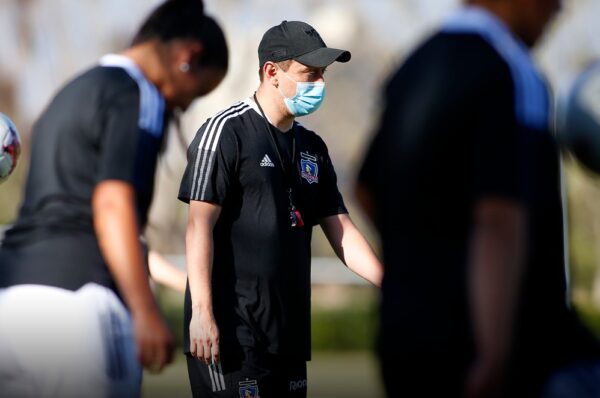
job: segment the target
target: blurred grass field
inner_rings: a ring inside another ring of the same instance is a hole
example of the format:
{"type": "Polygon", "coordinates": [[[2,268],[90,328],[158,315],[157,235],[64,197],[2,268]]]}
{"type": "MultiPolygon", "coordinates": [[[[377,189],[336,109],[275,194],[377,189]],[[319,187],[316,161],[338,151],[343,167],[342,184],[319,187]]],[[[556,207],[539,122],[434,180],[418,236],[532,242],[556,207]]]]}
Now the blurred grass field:
{"type": "MultiPolygon", "coordinates": [[[[366,286],[314,285],[312,293],[312,332],[313,358],[308,364],[308,398],[384,398],[383,390],[373,346],[376,334],[378,293],[376,289],[366,286]]],[[[173,363],[160,375],[144,374],[143,398],[171,397],[178,398],[191,397],[184,355],[179,351],[173,363]]],[[[180,348],[183,324],[182,295],[162,289],[159,293],[159,300],[169,323],[177,336],[180,348]]],[[[586,324],[600,337],[600,313],[584,294],[575,294],[575,307],[586,324]]]]}
{"type": "MultiPolygon", "coordinates": [[[[377,320],[376,316],[377,290],[369,286],[314,285],[312,291],[312,336],[313,356],[308,365],[308,398],[331,398],[353,397],[383,398],[383,392],[373,348],[377,320]]],[[[157,295],[162,310],[177,339],[179,350],[173,363],[158,375],[145,373],[142,388],[142,398],[170,397],[177,398],[191,397],[185,358],[181,351],[183,330],[183,296],[179,293],[158,287],[157,295]]]]}
{"type": "MultiPolygon", "coordinates": [[[[384,398],[375,357],[372,352],[366,351],[333,352],[329,351],[315,351],[312,359],[308,364],[308,398],[315,398],[384,398]]],[[[191,396],[184,355],[180,351],[176,356],[175,361],[163,373],[156,375],[145,373],[142,388],[142,398],[187,398],[191,396]]]]}

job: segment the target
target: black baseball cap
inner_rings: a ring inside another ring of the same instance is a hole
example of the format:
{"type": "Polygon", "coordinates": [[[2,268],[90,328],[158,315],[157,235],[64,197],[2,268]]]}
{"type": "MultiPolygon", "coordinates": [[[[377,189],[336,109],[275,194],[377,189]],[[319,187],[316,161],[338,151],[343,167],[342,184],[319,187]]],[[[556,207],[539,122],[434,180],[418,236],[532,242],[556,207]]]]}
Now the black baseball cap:
{"type": "Polygon", "coordinates": [[[259,62],[261,68],[267,61],[276,62],[292,59],[297,61],[305,65],[315,67],[325,67],[336,61],[341,62],[346,62],[350,60],[351,56],[349,51],[338,49],[328,48],[316,30],[308,24],[300,21],[283,21],[282,23],[269,29],[263,36],[258,48],[259,62]]]}

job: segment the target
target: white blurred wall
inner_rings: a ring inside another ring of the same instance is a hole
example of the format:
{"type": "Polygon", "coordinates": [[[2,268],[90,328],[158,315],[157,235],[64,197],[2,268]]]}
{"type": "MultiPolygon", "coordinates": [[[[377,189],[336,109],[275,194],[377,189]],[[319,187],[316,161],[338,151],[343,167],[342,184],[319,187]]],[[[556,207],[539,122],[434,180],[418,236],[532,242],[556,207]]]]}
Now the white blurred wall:
{"type": "MultiPolygon", "coordinates": [[[[252,94],[258,83],[257,47],[264,30],[284,20],[301,19],[313,24],[330,46],[348,49],[354,54],[351,63],[333,65],[327,73],[328,97],[322,109],[314,115],[303,119],[303,124],[318,131],[328,144],[340,181],[341,191],[348,193],[365,146],[378,115],[380,89],[385,78],[418,42],[447,13],[459,4],[459,0],[309,0],[290,2],[277,0],[205,0],[206,10],[223,25],[230,47],[230,70],[223,84],[213,93],[197,102],[182,118],[183,131],[188,141],[207,117],[235,101],[252,94]]],[[[56,90],[76,73],[93,64],[102,54],[123,49],[148,11],[160,1],[152,0],[0,0],[0,89],[0,107],[5,107],[18,122],[23,134],[28,134],[30,126],[56,90]]],[[[535,54],[553,85],[558,88],[566,86],[589,61],[600,54],[600,24],[596,23],[600,10],[600,0],[567,0],[565,10],[535,54]]],[[[149,233],[151,242],[160,250],[172,253],[182,252],[185,221],[185,207],[177,203],[175,198],[186,157],[177,142],[171,140],[167,154],[162,160],[157,183],[157,193],[151,216],[149,233]]],[[[352,197],[346,196],[352,211],[352,197]]]]}

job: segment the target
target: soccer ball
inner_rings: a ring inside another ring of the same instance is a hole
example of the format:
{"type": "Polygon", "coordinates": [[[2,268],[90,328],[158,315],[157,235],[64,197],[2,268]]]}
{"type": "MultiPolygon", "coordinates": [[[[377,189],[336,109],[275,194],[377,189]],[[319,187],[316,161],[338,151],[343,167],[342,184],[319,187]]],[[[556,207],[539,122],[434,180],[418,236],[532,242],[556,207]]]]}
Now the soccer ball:
{"type": "Polygon", "coordinates": [[[578,77],[566,97],[558,104],[557,115],[557,130],[559,143],[567,149],[588,169],[600,175],[600,63],[597,63],[578,77]]]}
{"type": "Polygon", "coordinates": [[[0,113],[0,183],[4,182],[9,177],[16,165],[20,154],[21,144],[20,138],[17,130],[14,124],[9,117],[2,113],[0,113]]]}

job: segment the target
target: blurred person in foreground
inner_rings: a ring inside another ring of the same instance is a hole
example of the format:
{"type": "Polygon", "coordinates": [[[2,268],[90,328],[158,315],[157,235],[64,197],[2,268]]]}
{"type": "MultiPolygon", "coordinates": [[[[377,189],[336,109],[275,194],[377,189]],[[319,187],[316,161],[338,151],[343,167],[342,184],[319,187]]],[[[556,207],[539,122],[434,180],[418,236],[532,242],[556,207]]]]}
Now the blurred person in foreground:
{"type": "MultiPolygon", "coordinates": [[[[388,396],[459,397],[539,397],[549,376],[560,368],[598,357],[598,342],[581,324],[568,305],[559,152],[550,128],[550,97],[546,84],[531,60],[529,51],[559,8],[559,0],[476,0],[468,2],[444,23],[440,30],[418,47],[389,81],[385,95],[386,104],[380,124],[359,174],[357,196],[381,233],[385,270],[382,293],[379,353],[388,396]]],[[[576,393],[561,396],[578,397],[599,396],[576,393]]],[[[554,396],[549,388],[543,396],[554,396]]]]}
{"type": "Polygon", "coordinates": [[[348,62],[350,52],[327,47],[316,30],[305,22],[285,21],[265,32],[258,49],[260,84],[255,94],[211,117],[199,130],[188,151],[188,163],[180,188],[179,199],[189,203],[189,217],[186,241],[188,284],[185,303],[186,349],[190,382],[195,397],[307,397],[306,363],[310,358],[310,285],[311,237],[313,225],[320,225],[339,258],[354,272],[379,287],[383,268],[368,243],[351,221],[337,186],[337,178],[324,141],[316,134],[297,122],[294,118],[314,112],[324,100],[324,69],[334,62],[348,62]]]}
{"type": "Polygon", "coordinates": [[[144,228],[153,192],[154,174],[168,119],[175,108],[186,109],[194,99],[210,92],[220,83],[226,73],[228,60],[227,47],[223,32],[214,20],[204,15],[202,2],[198,0],[168,0],[155,9],[141,26],[130,47],[121,53],[104,56],[97,65],[79,75],[58,92],[33,127],[31,161],[24,199],[16,224],[6,233],[0,253],[0,397],[134,397],[139,395],[142,366],[158,372],[171,360],[174,340],[160,313],[150,288],[140,235],[144,228]]]}

